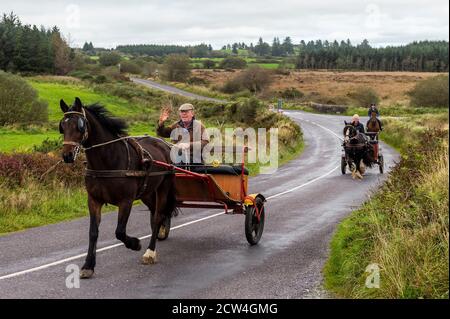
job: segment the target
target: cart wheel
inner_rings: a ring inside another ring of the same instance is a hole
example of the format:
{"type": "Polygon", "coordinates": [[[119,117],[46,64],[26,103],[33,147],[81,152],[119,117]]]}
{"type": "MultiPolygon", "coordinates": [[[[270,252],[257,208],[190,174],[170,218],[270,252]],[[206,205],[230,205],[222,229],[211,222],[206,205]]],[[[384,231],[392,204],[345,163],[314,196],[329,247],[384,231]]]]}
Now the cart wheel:
{"type": "MultiPolygon", "coordinates": [[[[167,217],[166,217],[163,222],[158,232],[158,234],[157,238],[161,241],[167,239],[169,235],[171,224],[171,218],[167,217]]],[[[154,227],[153,221],[152,222],[152,231],[154,227]]]]}
{"type": "Polygon", "coordinates": [[[346,174],[346,165],[347,165],[346,161],[344,157],[341,157],[341,170],[342,174],[346,174]]]}
{"type": "Polygon", "coordinates": [[[383,174],[384,172],[384,159],[382,155],[379,155],[378,158],[379,166],[379,170],[380,174],[383,174]]]}
{"type": "Polygon", "coordinates": [[[255,202],[260,211],[260,218],[259,223],[256,216],[256,210],[254,206],[247,206],[246,210],[245,225],[245,232],[247,240],[250,245],[254,245],[258,243],[262,235],[264,227],[265,213],[264,203],[260,198],[256,198],[255,202]]]}

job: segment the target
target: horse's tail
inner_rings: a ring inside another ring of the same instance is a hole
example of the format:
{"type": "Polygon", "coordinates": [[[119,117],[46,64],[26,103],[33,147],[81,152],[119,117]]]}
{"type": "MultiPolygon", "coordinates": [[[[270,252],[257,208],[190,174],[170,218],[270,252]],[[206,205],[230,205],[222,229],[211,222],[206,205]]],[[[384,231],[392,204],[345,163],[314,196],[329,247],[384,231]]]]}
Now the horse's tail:
{"type": "Polygon", "coordinates": [[[172,217],[176,217],[179,213],[179,209],[176,205],[176,203],[177,205],[175,184],[174,176],[175,175],[171,176],[172,181],[171,179],[170,185],[167,196],[167,205],[164,211],[164,215],[170,218],[172,217]]]}

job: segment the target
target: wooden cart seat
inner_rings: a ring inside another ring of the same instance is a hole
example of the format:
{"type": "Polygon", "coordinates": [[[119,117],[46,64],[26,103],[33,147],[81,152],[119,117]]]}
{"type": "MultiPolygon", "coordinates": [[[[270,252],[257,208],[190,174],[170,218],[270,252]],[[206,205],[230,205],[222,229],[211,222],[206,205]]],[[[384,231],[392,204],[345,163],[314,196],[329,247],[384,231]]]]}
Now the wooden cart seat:
{"type": "MultiPolygon", "coordinates": [[[[190,170],[196,173],[208,174],[235,175],[241,175],[242,171],[242,167],[240,166],[222,165],[217,167],[205,166],[192,166],[190,170]]],[[[245,168],[244,169],[244,175],[248,175],[249,171],[245,168]]]]}
{"type": "MultiPolygon", "coordinates": [[[[176,195],[178,202],[222,202],[228,204],[235,204],[244,200],[241,197],[241,191],[242,185],[241,181],[242,175],[220,174],[204,174],[207,180],[196,178],[184,173],[175,173],[176,195]]],[[[244,184],[245,192],[247,192],[247,188],[248,176],[244,175],[244,184]]]]}

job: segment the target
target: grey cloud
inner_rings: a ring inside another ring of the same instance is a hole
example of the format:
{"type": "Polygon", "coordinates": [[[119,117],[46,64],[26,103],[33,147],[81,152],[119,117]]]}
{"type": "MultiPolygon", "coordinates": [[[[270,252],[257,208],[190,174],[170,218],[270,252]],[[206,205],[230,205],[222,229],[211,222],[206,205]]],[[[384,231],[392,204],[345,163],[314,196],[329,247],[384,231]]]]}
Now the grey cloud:
{"type": "Polygon", "coordinates": [[[281,0],[275,1],[259,0],[233,0],[217,2],[206,0],[139,1],[135,0],[121,1],[89,1],[85,0],[41,1],[2,0],[0,9],[4,12],[15,11],[24,23],[50,26],[59,25],[64,34],[69,35],[74,44],[80,46],[86,41],[90,41],[99,46],[112,47],[119,44],[142,43],[161,43],[192,44],[203,42],[210,43],[217,48],[227,43],[237,41],[256,42],[261,35],[268,43],[276,36],[290,36],[295,41],[317,39],[340,40],[350,38],[354,43],[366,38],[374,45],[401,44],[415,40],[434,39],[448,40],[448,2],[444,0],[431,0],[389,1],[385,0],[367,1],[348,0],[332,1],[307,1],[281,0]]]}

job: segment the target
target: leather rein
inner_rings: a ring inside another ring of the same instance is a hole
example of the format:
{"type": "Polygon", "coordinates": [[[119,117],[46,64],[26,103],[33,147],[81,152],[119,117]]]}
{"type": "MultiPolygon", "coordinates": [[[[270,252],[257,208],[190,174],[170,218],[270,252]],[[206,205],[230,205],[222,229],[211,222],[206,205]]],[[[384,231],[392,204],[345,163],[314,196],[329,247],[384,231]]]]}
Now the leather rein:
{"type": "MultiPolygon", "coordinates": [[[[136,140],[140,138],[154,138],[148,135],[140,136],[123,136],[113,140],[93,145],[89,147],[84,147],[83,144],[88,138],[88,122],[85,111],[82,107],[82,112],[72,111],[64,113],[64,117],[73,114],[81,116],[86,124],[86,128],[84,131],[82,138],[80,142],[68,141],[64,141],[62,145],[70,145],[75,147],[74,161],[81,150],[85,151],[111,144],[123,141],[127,149],[128,161],[127,170],[96,170],[85,168],[85,176],[96,178],[112,178],[135,177],[139,177],[144,178],[144,184],[140,193],[140,195],[144,192],[147,186],[148,177],[165,175],[174,174],[174,172],[170,170],[158,171],[151,171],[152,166],[154,160],[150,153],[136,140]],[[140,153],[143,160],[147,155],[149,162],[148,168],[147,166],[145,170],[130,170],[131,158],[129,144],[135,147],[139,157],[140,153]]],[[[173,145],[161,139],[157,139],[164,142],[167,146],[172,147],[173,145]]]]}

